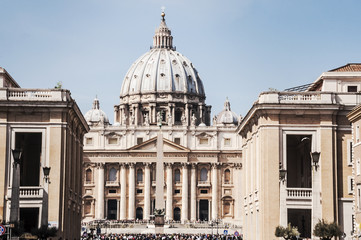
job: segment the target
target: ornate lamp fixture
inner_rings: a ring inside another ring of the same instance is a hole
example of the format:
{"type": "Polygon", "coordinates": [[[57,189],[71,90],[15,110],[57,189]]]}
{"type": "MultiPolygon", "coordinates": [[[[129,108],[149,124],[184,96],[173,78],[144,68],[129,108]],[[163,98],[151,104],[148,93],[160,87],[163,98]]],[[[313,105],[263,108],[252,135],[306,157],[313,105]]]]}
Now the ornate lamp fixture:
{"type": "Polygon", "coordinates": [[[50,184],[50,180],[49,176],[51,167],[43,167],[43,171],[45,182],[48,182],[48,180],[50,184]]]}
{"type": "Polygon", "coordinates": [[[311,156],[313,164],[315,167],[317,172],[317,167],[319,166],[318,162],[319,164],[320,152],[311,152],[311,156]]]}

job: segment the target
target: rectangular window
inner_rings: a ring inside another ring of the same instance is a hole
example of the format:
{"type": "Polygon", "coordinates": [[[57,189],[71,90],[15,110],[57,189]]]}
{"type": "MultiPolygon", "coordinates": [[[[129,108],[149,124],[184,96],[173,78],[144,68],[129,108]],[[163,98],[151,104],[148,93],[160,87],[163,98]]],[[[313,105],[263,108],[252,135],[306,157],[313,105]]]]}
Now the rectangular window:
{"type": "Polygon", "coordinates": [[[142,193],[142,189],[138,189],[136,190],[137,194],[141,194],[142,193]]]}
{"type": "Polygon", "coordinates": [[[230,146],[231,144],[231,139],[229,138],[225,138],[224,141],[224,146],[230,146]]]}
{"type": "Polygon", "coordinates": [[[143,144],[143,138],[137,138],[137,145],[141,144],[142,142],[143,144]]]}
{"type": "Polygon", "coordinates": [[[118,139],[116,138],[109,138],[108,140],[108,144],[109,144],[113,145],[118,144],[118,139]]]}
{"type": "Polygon", "coordinates": [[[86,140],[86,145],[92,145],[93,143],[93,138],[89,137],[87,137],[86,140]]]}
{"type": "Polygon", "coordinates": [[[199,142],[200,140],[200,145],[208,145],[208,138],[200,138],[200,139],[199,142]]]}
{"type": "Polygon", "coordinates": [[[208,190],[200,190],[200,193],[203,194],[207,194],[208,192],[208,190]]]}
{"type": "Polygon", "coordinates": [[[180,138],[174,138],[174,142],[179,145],[180,145],[180,138]]]}
{"type": "Polygon", "coordinates": [[[116,193],[116,189],[109,189],[108,193],[111,194],[115,194],[116,193]]]}
{"type": "Polygon", "coordinates": [[[356,198],[357,204],[357,208],[360,212],[361,208],[361,184],[358,184],[357,187],[357,200],[356,198]]]}
{"type": "Polygon", "coordinates": [[[348,176],[348,194],[353,194],[354,186],[354,180],[353,176],[348,176]]]}
{"type": "Polygon", "coordinates": [[[348,86],[347,89],[348,92],[357,92],[357,86],[348,86]]]}
{"type": "Polygon", "coordinates": [[[176,194],[180,194],[180,189],[175,189],[174,193],[176,194]]]}
{"type": "Polygon", "coordinates": [[[352,154],[353,151],[352,146],[352,140],[348,139],[350,140],[347,140],[347,162],[348,166],[352,166],[353,159],[351,158],[353,157],[352,154]]]}

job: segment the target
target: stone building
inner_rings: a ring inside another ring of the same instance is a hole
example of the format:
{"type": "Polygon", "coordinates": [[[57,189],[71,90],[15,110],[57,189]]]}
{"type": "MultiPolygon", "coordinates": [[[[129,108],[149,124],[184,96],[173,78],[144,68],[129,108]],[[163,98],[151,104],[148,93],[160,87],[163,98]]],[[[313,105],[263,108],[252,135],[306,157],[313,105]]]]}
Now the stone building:
{"type": "Polygon", "coordinates": [[[80,174],[83,160],[82,150],[83,146],[83,137],[89,128],[75,101],[71,98],[69,90],[60,89],[22,89],[4,68],[0,68],[0,194],[0,222],[12,222],[19,221],[27,232],[34,228],[49,224],[58,228],[58,237],[65,239],[78,239],[80,231],[82,195],[82,178],[80,174]],[[16,163],[12,150],[21,150],[20,163],[16,163]],[[45,172],[50,169],[50,173],[45,172]]]}
{"type": "Polygon", "coordinates": [[[298,227],[302,237],[311,238],[315,224],[321,219],[331,222],[335,221],[340,224],[346,235],[345,239],[351,239],[353,220],[352,213],[353,189],[352,167],[353,163],[352,152],[352,135],[351,126],[346,116],[360,101],[361,77],[361,64],[349,64],[324,73],[313,83],[281,92],[275,91],[261,93],[256,101],[236,131],[242,136],[242,167],[241,194],[244,200],[242,210],[244,234],[246,239],[274,239],[274,232],[277,225],[285,226],[289,223],[298,227]]]}
{"type": "Polygon", "coordinates": [[[353,191],[353,220],[352,227],[353,225],[354,235],[355,239],[361,239],[361,179],[360,175],[361,173],[361,152],[360,137],[361,115],[361,105],[357,105],[347,116],[352,124],[352,133],[353,149],[351,162],[353,167],[352,172],[353,177],[349,179],[348,187],[350,188],[350,191],[353,191]]]}
{"type": "Polygon", "coordinates": [[[83,216],[85,221],[100,219],[133,220],[139,219],[148,220],[153,216],[155,193],[155,180],[156,144],[157,134],[161,131],[164,139],[163,146],[165,167],[164,180],[165,220],[188,222],[199,220],[206,221],[221,219],[227,222],[241,224],[241,202],[240,181],[242,167],[240,146],[242,138],[235,133],[239,118],[231,109],[228,98],[224,105],[224,110],[211,119],[211,106],[205,104],[206,95],[202,81],[196,69],[191,61],[175,49],[170,29],[166,25],[164,12],[162,14],[162,20],[153,37],[153,47],[131,65],[124,79],[120,94],[120,102],[114,108],[114,124],[109,124],[108,118],[100,108],[98,99],[94,99],[93,108],[84,115],[91,129],[85,136],[83,173],[84,183],[83,199],[84,203],[83,216]]]}

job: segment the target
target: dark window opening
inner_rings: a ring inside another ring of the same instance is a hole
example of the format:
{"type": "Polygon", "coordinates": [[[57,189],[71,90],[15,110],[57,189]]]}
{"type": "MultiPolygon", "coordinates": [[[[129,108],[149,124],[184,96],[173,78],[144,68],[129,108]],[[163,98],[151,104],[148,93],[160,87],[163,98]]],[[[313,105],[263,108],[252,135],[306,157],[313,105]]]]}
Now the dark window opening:
{"type": "Polygon", "coordinates": [[[300,232],[300,237],[305,238],[311,238],[311,209],[288,209],[288,221],[286,221],[292,224],[290,225],[297,227],[299,232],[300,232]]]}
{"type": "Polygon", "coordinates": [[[116,190],[114,189],[110,189],[108,192],[111,194],[115,194],[116,192],[116,190]]]}
{"type": "Polygon", "coordinates": [[[347,91],[350,92],[357,92],[357,86],[348,86],[348,87],[347,91]]]}
{"type": "Polygon", "coordinates": [[[287,135],[287,187],[302,188],[312,188],[312,168],[311,157],[310,152],[311,154],[311,149],[312,135],[287,135]]]}
{"type": "Polygon", "coordinates": [[[137,194],[141,194],[142,193],[142,189],[137,189],[137,194]]]}
{"type": "Polygon", "coordinates": [[[143,209],[140,207],[139,206],[136,210],[136,219],[141,220],[143,219],[143,209]]]}
{"type": "Polygon", "coordinates": [[[174,138],[174,142],[179,145],[180,145],[180,138],[174,138]]]}
{"type": "Polygon", "coordinates": [[[141,144],[142,142],[143,144],[143,138],[137,138],[137,145],[141,144]]]}
{"type": "Polygon", "coordinates": [[[16,133],[15,138],[15,144],[16,148],[22,150],[22,154],[20,166],[20,186],[39,186],[40,182],[40,167],[41,165],[40,160],[41,156],[42,134],[40,133],[16,133]]]}
{"type": "Polygon", "coordinates": [[[180,189],[175,189],[174,193],[176,194],[180,194],[180,189]]]}
{"type": "Polygon", "coordinates": [[[25,232],[29,232],[33,229],[36,228],[38,228],[39,214],[39,208],[20,208],[20,224],[24,224],[23,225],[25,232]]]}
{"type": "Polygon", "coordinates": [[[113,199],[109,199],[111,200],[108,200],[108,204],[107,206],[108,210],[107,219],[112,220],[116,220],[117,218],[117,200],[113,199]]]}
{"type": "Polygon", "coordinates": [[[207,194],[208,192],[208,190],[200,190],[200,193],[203,194],[207,194]]]}
{"type": "Polygon", "coordinates": [[[180,110],[176,110],[175,113],[175,122],[177,123],[181,123],[182,113],[182,111],[180,110]]]}

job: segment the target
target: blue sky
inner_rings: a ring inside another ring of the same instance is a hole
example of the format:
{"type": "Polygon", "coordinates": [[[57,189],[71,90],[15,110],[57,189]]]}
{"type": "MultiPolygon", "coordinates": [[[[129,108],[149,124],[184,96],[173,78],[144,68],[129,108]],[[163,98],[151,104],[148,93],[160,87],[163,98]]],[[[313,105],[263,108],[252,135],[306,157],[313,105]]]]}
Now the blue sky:
{"type": "Polygon", "coordinates": [[[93,100],[97,94],[101,106],[113,123],[113,106],[119,102],[119,95],[123,79],[128,69],[135,60],[149,49],[156,28],[160,22],[161,7],[165,6],[167,26],[171,28],[177,50],[189,58],[199,72],[205,88],[207,98],[206,103],[212,106],[212,115],[221,111],[226,97],[230,100],[232,110],[238,114],[245,115],[261,92],[273,88],[280,90],[313,82],[321,73],[351,62],[361,62],[361,33],[360,29],[361,17],[361,1],[355,0],[336,1],[330,0],[218,0],[53,0],[0,0],[2,11],[0,15],[1,28],[0,33],[0,66],[5,68],[23,88],[52,88],[61,80],[64,88],[69,89],[84,114],[91,108],[93,100]]]}

